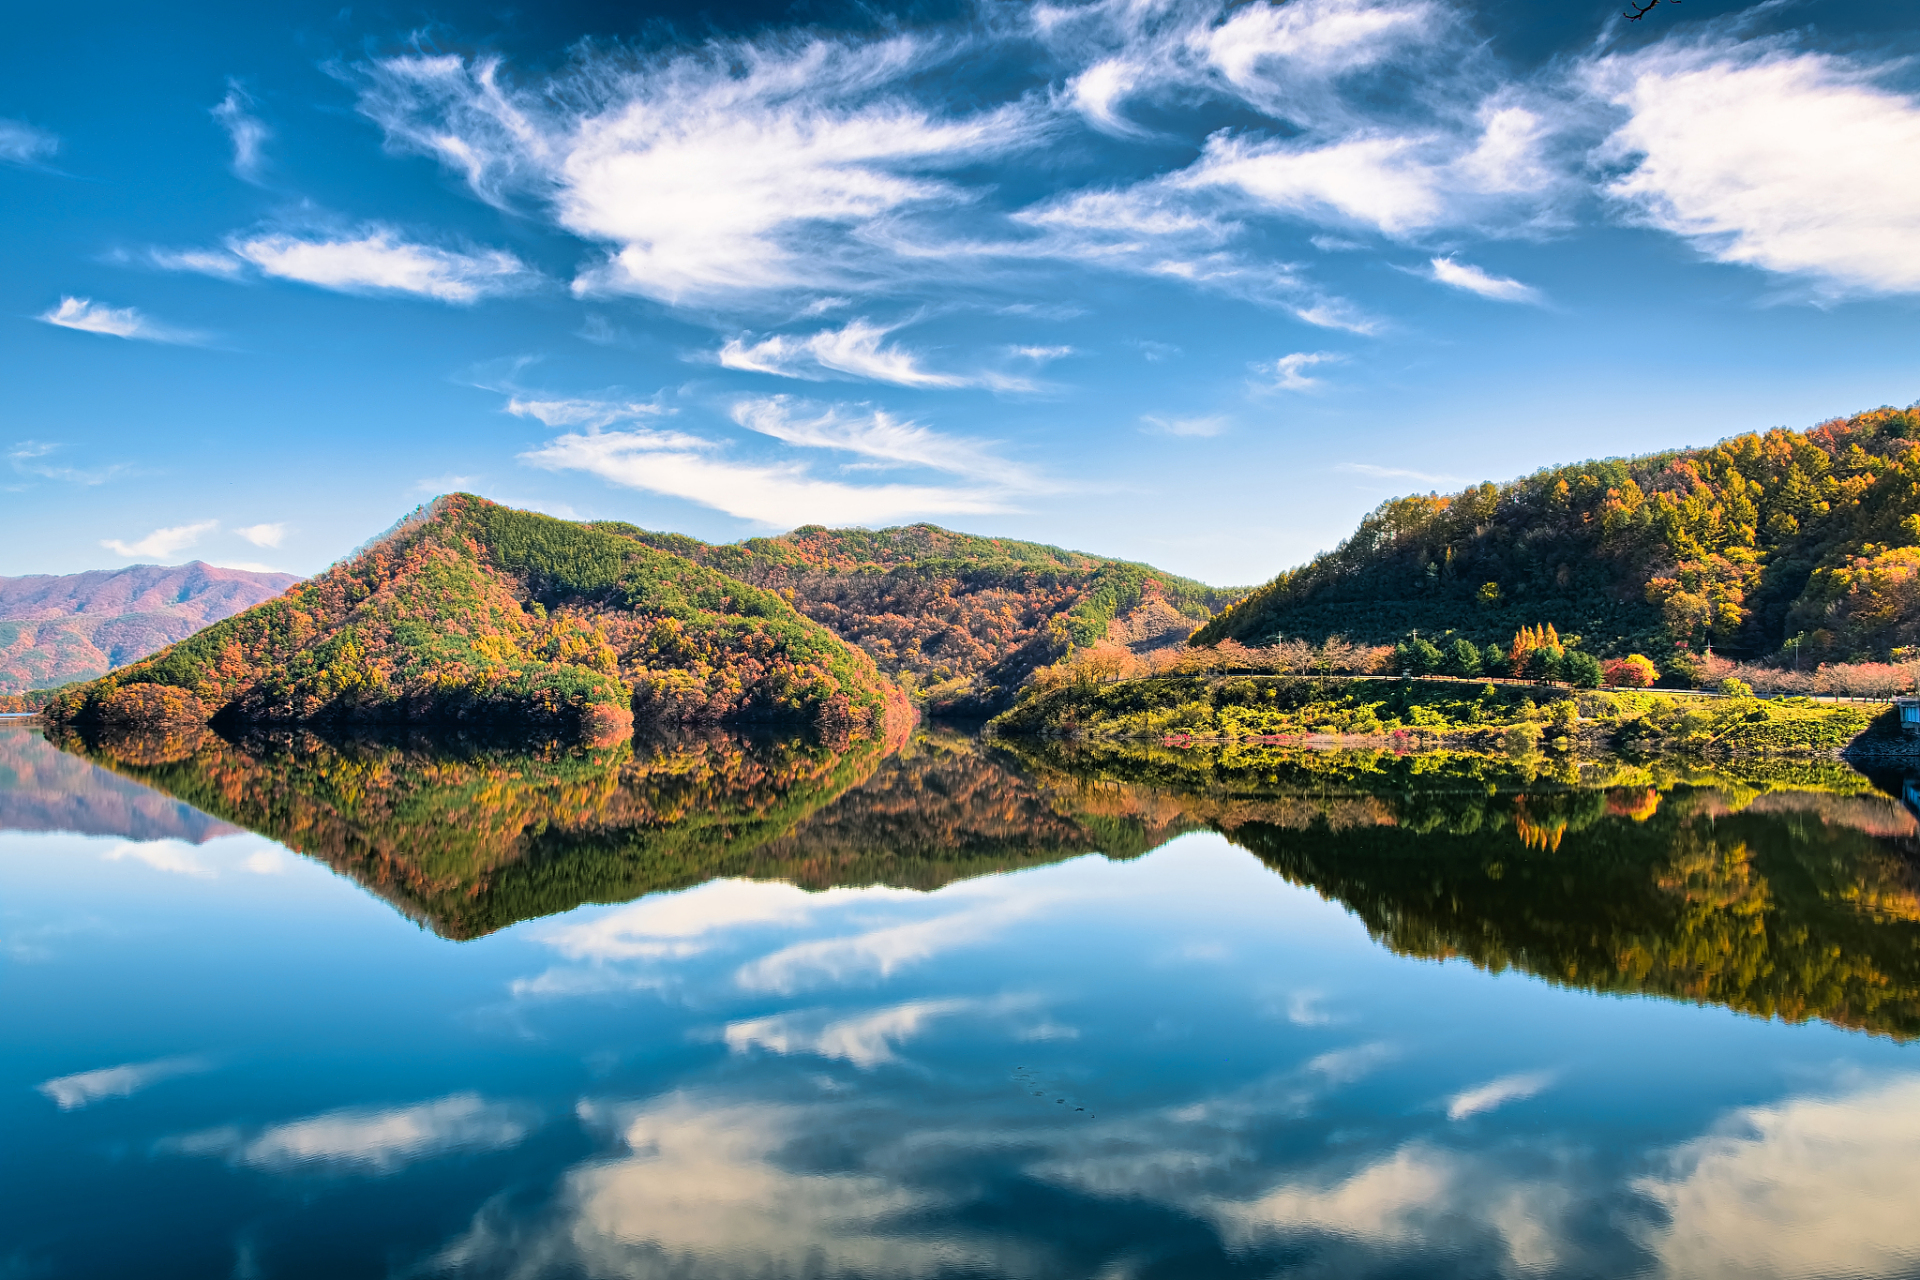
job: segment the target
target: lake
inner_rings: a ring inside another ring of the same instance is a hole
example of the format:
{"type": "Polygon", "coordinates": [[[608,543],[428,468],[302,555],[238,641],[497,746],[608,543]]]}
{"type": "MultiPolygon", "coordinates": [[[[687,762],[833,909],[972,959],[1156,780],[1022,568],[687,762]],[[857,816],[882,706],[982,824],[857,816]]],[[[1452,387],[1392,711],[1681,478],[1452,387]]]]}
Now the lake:
{"type": "Polygon", "coordinates": [[[1099,755],[924,727],[908,742],[835,751],[803,740],[695,734],[597,751],[473,740],[344,742],[309,736],[57,747],[28,724],[0,722],[0,1071],[0,1277],[513,1277],[1910,1276],[1920,1274],[1920,831],[1897,778],[1866,778],[1837,763],[1707,764],[1159,748],[1099,755]]]}

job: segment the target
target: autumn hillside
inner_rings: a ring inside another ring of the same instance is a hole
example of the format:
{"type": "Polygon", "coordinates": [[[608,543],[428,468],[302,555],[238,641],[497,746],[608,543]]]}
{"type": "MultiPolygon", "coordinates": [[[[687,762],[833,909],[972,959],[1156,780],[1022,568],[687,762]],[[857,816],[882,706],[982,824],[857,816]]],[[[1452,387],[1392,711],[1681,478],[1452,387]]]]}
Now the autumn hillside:
{"type": "Polygon", "coordinates": [[[682,535],[652,532],[610,522],[595,527],[698,562],[783,596],[801,612],[868,654],[879,667],[938,712],[963,713],[1001,710],[1032,671],[1059,658],[1070,646],[1109,640],[1140,650],[1182,642],[1189,633],[1244,592],[1214,588],[1140,564],[1097,557],[1042,544],[966,535],[925,524],[879,530],[803,527],[781,536],[713,546],[682,535]]]}
{"type": "Polygon", "coordinates": [[[868,659],[797,613],[780,597],[679,557],[594,528],[501,507],[469,494],[437,499],[353,557],[277,598],[214,625],[138,663],[63,693],[47,711],[56,723],[153,728],[224,720],[249,723],[373,720],[500,722],[601,736],[624,731],[632,715],[661,722],[780,721],[810,724],[834,735],[873,733],[904,704],[868,659]]]}
{"type": "Polygon", "coordinates": [[[1196,644],[1345,635],[1358,642],[1389,643],[1416,629],[1430,635],[1453,629],[1476,641],[1506,643],[1524,625],[1550,622],[1600,655],[1642,651],[1666,661],[1705,649],[1756,660],[1789,654],[1810,666],[1823,661],[1886,661],[1893,649],[1920,643],[1920,410],[1880,409],[1797,432],[1781,429],[1732,437],[1715,446],[1561,466],[1504,484],[1485,483],[1454,494],[1404,497],[1382,504],[1341,546],[1275,578],[1195,634],[1196,644]]]}

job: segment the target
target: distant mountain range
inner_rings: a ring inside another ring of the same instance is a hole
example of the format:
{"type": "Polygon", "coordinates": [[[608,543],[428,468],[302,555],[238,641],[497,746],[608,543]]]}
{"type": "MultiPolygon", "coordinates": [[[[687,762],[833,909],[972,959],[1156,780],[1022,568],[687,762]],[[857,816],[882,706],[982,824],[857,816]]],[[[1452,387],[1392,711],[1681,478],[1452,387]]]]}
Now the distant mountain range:
{"type": "Polygon", "coordinates": [[[299,580],[295,575],[222,568],[196,561],[180,567],[145,565],[72,574],[0,577],[0,696],[96,677],[144,657],[215,622],[277,596],[299,580]]]}

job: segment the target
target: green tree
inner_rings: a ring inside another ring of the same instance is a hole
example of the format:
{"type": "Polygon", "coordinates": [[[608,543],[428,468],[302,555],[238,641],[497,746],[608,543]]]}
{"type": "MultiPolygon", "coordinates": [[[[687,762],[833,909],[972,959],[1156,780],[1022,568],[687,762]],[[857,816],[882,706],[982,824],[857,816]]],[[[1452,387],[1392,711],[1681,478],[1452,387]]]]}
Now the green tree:
{"type": "Polygon", "coordinates": [[[1481,674],[1483,666],[1480,650],[1472,641],[1462,638],[1456,640],[1447,653],[1446,673],[1463,678],[1472,678],[1481,674]]]}
{"type": "Polygon", "coordinates": [[[1580,650],[1567,651],[1563,664],[1564,674],[1567,681],[1577,688],[1598,688],[1602,682],[1604,671],[1600,660],[1592,655],[1580,650]]]}
{"type": "Polygon", "coordinates": [[[1485,673],[1491,676],[1503,676],[1509,674],[1510,663],[1507,651],[1496,643],[1490,643],[1485,646],[1482,658],[1482,667],[1485,673]]]}

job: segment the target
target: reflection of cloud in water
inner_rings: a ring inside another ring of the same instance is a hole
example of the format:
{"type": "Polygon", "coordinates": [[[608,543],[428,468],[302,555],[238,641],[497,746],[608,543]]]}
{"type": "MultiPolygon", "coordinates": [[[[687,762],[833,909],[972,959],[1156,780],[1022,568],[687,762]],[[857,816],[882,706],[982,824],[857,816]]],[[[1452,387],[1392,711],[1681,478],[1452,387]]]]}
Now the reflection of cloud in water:
{"type": "Polygon", "coordinates": [[[1535,1274],[1562,1264],[1564,1221],[1575,1199],[1565,1185],[1551,1181],[1526,1181],[1472,1158],[1413,1143],[1336,1178],[1305,1177],[1286,1181],[1249,1200],[1214,1200],[1209,1212],[1231,1248],[1313,1237],[1370,1251],[1391,1252],[1416,1244],[1425,1254],[1490,1255],[1491,1269],[1501,1274],[1535,1274]]]}
{"type": "Polygon", "coordinates": [[[590,920],[546,928],[536,936],[570,958],[606,961],[679,957],[706,951],[713,935],[726,930],[759,925],[803,926],[818,912],[839,906],[850,896],[906,896],[902,890],[832,890],[813,894],[786,883],[734,879],[713,881],[684,891],[656,895],[590,920]]]}
{"type": "MultiPolygon", "coordinates": [[[[965,998],[914,1001],[837,1018],[828,1010],[797,1011],[729,1024],[724,1031],[724,1042],[737,1054],[755,1047],[784,1055],[803,1053],[845,1060],[864,1070],[897,1060],[896,1047],[917,1036],[935,1020],[965,1015],[994,1016],[1031,1008],[1035,1000],[1016,996],[989,999],[965,998]]],[[[1020,1039],[1061,1038],[1048,1032],[1065,1031],[1043,1023],[1035,1034],[1014,1033],[1020,1039]]]]}
{"type": "Polygon", "coordinates": [[[1033,915],[1051,903],[1046,896],[1030,890],[1015,896],[1011,893],[929,919],[894,925],[846,936],[798,942],[740,967],[735,977],[743,989],[787,993],[806,988],[886,978],[905,965],[921,963],[941,953],[984,942],[1015,921],[1033,915]]]}
{"type": "Polygon", "coordinates": [[[106,1099],[130,1096],[164,1079],[211,1070],[210,1066],[199,1058],[177,1057],[121,1065],[77,1073],[48,1080],[37,1086],[37,1090],[55,1102],[61,1110],[74,1110],[106,1099]]]}
{"type": "Polygon", "coordinates": [[[1452,1096],[1448,1101],[1447,1112],[1449,1119],[1459,1120],[1496,1109],[1510,1102],[1524,1100],[1535,1096],[1550,1086],[1555,1078],[1553,1072],[1536,1072],[1505,1076],[1452,1096]]]}
{"type": "Polygon", "coordinates": [[[290,865],[279,845],[250,834],[238,834],[206,840],[198,845],[175,839],[119,843],[102,855],[109,862],[135,861],[161,872],[199,879],[215,879],[225,870],[236,870],[256,874],[283,874],[290,865]]]}
{"type": "Polygon", "coordinates": [[[202,862],[192,847],[178,841],[167,840],[144,843],[130,843],[118,845],[103,856],[108,861],[136,860],[158,871],[197,878],[210,879],[216,877],[216,871],[202,862]]]}
{"type": "Polygon", "coordinates": [[[556,1219],[528,1227],[484,1213],[468,1234],[433,1259],[433,1271],[637,1277],[716,1277],[854,1273],[891,1276],[921,1276],[957,1270],[1033,1270],[1030,1259],[1018,1259],[1018,1245],[974,1240],[952,1229],[921,1235],[906,1227],[903,1220],[941,1207],[938,1194],[901,1185],[895,1178],[861,1171],[805,1172],[786,1167],[780,1156],[798,1143],[844,1130],[837,1104],[805,1107],[768,1103],[715,1104],[678,1092],[630,1113],[620,1125],[627,1156],[578,1168],[568,1177],[556,1219]]]}
{"type": "Polygon", "coordinates": [[[1915,1206],[1914,1173],[1920,1158],[1920,1077],[1905,1076],[1835,1099],[1804,1098],[1738,1112],[1722,1130],[1677,1148],[1666,1175],[1643,1180],[1638,1187],[1664,1207],[1670,1222],[1647,1240],[1667,1277],[1887,1276],[1911,1274],[1920,1262],[1920,1213],[1915,1206]]]}
{"type": "Polygon", "coordinates": [[[185,1155],[221,1155],[237,1163],[279,1172],[310,1170],[381,1175],[410,1163],[454,1151],[499,1150],[519,1143],[538,1121],[521,1107],[487,1102],[476,1094],[464,1093],[410,1106],[387,1109],[346,1109],[272,1126],[249,1134],[234,1126],[185,1135],[165,1142],[164,1149],[185,1155]]]}

